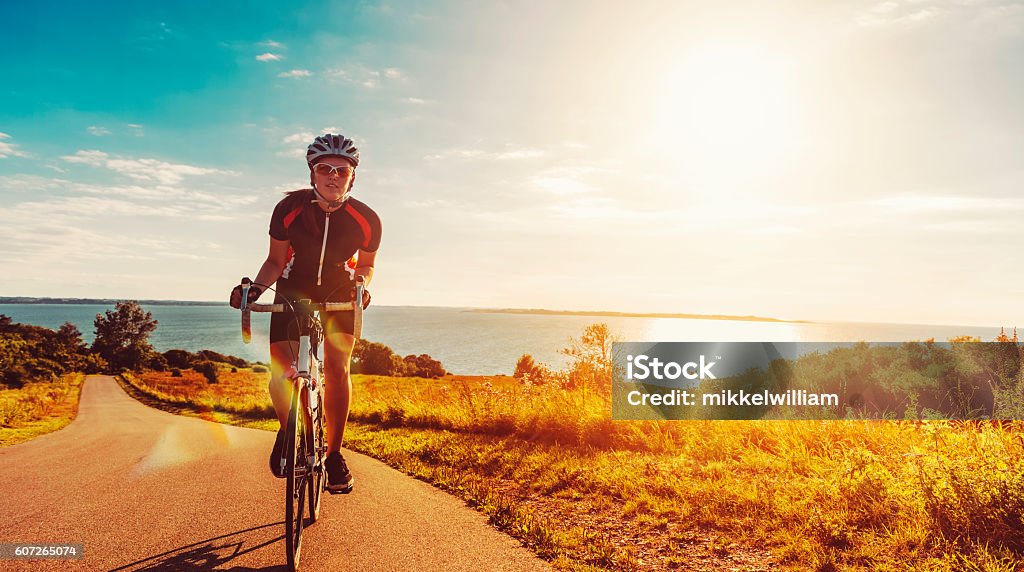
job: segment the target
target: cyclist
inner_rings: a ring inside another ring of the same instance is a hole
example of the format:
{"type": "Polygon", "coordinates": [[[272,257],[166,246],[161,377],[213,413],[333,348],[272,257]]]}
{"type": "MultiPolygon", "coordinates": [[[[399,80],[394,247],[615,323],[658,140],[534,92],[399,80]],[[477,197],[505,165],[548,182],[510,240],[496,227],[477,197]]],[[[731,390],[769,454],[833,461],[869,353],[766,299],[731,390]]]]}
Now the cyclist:
{"type": "MultiPolygon", "coordinates": [[[[269,253],[249,291],[248,302],[256,301],[268,285],[277,282],[275,303],[304,298],[319,302],[347,302],[354,298],[356,276],[363,276],[365,285],[371,281],[381,234],[381,223],[377,214],[364,203],[350,196],[360,155],[353,141],[339,134],[326,134],[318,137],[307,148],[306,159],[310,172],[311,188],[289,192],[276,206],[271,217],[269,253]]],[[[352,390],[349,369],[354,344],[352,312],[330,312],[320,315],[324,331],[325,409],[328,455],[326,461],[327,489],[333,492],[347,492],[353,487],[354,480],[340,451],[350,407],[352,390]]],[[[298,352],[299,333],[293,313],[272,313],[270,330],[271,377],[269,391],[281,425],[270,458],[271,472],[283,479],[279,466],[284,441],[292,387],[287,375],[298,352]]],[[[240,308],[241,286],[236,286],[229,300],[233,307],[240,308]]],[[[370,304],[369,292],[364,290],[363,306],[370,304]]]]}

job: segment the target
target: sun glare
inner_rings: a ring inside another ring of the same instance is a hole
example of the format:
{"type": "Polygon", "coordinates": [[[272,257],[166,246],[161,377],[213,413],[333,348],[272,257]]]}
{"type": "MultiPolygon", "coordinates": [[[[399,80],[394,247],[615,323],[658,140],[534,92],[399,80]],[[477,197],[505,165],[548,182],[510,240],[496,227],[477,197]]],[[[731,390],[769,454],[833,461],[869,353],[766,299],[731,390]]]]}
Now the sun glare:
{"type": "Polygon", "coordinates": [[[685,169],[706,184],[769,172],[793,155],[799,139],[799,111],[792,74],[784,58],[749,47],[726,45],[696,49],[676,62],[674,68],[666,70],[664,95],[657,125],[653,131],[653,143],[664,152],[672,154],[685,153],[685,169]]]}

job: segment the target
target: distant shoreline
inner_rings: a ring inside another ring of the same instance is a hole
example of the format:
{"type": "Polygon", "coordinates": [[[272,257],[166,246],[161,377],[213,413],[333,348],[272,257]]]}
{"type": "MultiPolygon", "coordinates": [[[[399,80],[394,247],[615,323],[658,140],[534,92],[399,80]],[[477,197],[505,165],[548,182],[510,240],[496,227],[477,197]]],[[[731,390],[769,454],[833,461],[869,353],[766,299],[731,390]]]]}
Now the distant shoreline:
{"type": "MultiPolygon", "coordinates": [[[[789,320],[756,316],[713,315],[677,313],[647,313],[600,311],[579,311],[512,308],[468,308],[450,307],[474,313],[568,316],[656,318],[692,319],[781,323],[814,323],[806,320],[789,320]]],[[[112,305],[131,298],[102,299],[90,298],[10,297],[0,296],[0,304],[42,305],[46,304],[63,305],[112,305]]],[[[150,300],[137,300],[140,305],[163,306],[226,306],[226,302],[214,301],[150,300]]]]}
{"type": "MultiPolygon", "coordinates": [[[[75,305],[113,305],[121,301],[129,300],[132,298],[103,299],[85,298],[48,298],[26,297],[0,297],[0,304],[18,304],[33,305],[52,304],[75,305]]],[[[226,306],[227,302],[205,301],[152,300],[136,300],[141,305],[193,306],[226,306]]]]}
{"type": "Polygon", "coordinates": [[[577,316],[621,317],[660,318],[693,319],[737,321],[769,322],[780,323],[814,323],[806,320],[787,320],[767,317],[753,316],[713,315],[676,313],[643,313],[600,311],[567,311],[540,309],[521,309],[507,308],[505,309],[472,309],[471,312],[484,313],[517,314],[540,315],[577,316]]]}

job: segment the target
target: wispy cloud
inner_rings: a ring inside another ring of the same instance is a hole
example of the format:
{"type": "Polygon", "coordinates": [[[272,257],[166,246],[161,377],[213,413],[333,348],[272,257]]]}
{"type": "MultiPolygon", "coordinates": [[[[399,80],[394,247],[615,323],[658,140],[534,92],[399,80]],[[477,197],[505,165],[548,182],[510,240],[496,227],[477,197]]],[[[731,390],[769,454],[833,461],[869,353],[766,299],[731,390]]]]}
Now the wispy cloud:
{"type": "Polygon", "coordinates": [[[1009,211],[1024,211],[1024,198],[1014,197],[978,197],[956,196],[920,195],[901,195],[864,202],[865,206],[906,213],[963,213],[967,212],[986,213],[1005,213],[1009,211]]]}
{"type": "Polygon", "coordinates": [[[324,73],[327,77],[336,79],[364,87],[368,89],[373,89],[379,87],[383,81],[391,82],[404,81],[407,77],[402,71],[397,68],[386,68],[383,70],[377,70],[358,65],[328,69],[324,73]]]}
{"type": "Polygon", "coordinates": [[[578,179],[566,177],[545,177],[535,177],[532,182],[533,187],[540,189],[546,192],[557,196],[580,195],[591,193],[595,191],[595,187],[578,179]]]}
{"type": "Polygon", "coordinates": [[[278,77],[285,78],[291,78],[308,77],[312,75],[312,73],[310,70],[300,69],[296,69],[283,72],[278,74],[278,77]]]}
{"type": "Polygon", "coordinates": [[[459,160],[474,159],[502,161],[544,157],[546,154],[544,150],[534,148],[508,147],[501,151],[467,148],[451,148],[441,150],[424,158],[430,160],[442,160],[455,159],[459,160]]]}
{"type": "Polygon", "coordinates": [[[10,156],[21,157],[28,157],[25,153],[19,150],[17,144],[10,141],[13,138],[9,135],[0,131],[0,158],[6,158],[10,156]]]}
{"type": "MultiPolygon", "coordinates": [[[[868,27],[911,26],[948,17],[955,17],[958,22],[989,22],[995,17],[1005,22],[1008,18],[1024,16],[1024,9],[1017,3],[1004,0],[884,0],[874,4],[857,14],[856,20],[859,25],[868,27]]],[[[1022,22],[1018,21],[1018,31],[1022,22]]]]}
{"type": "Polygon", "coordinates": [[[256,56],[256,60],[263,62],[275,61],[279,61],[284,58],[281,55],[269,52],[264,53],[256,56]]]}
{"type": "Polygon", "coordinates": [[[150,181],[165,184],[174,184],[182,181],[185,176],[194,176],[216,174],[230,175],[235,173],[229,171],[168,162],[147,158],[135,159],[114,157],[102,151],[94,150],[80,150],[74,155],[61,157],[64,161],[109,169],[139,181],[150,181]]]}
{"type": "Polygon", "coordinates": [[[428,100],[420,98],[412,97],[408,97],[403,100],[407,103],[415,105],[424,105],[432,102],[428,100]]]}
{"type": "Polygon", "coordinates": [[[111,131],[105,127],[99,126],[87,126],[87,132],[95,136],[106,136],[111,134],[111,131]]]}
{"type": "Polygon", "coordinates": [[[317,136],[311,132],[306,131],[302,131],[287,136],[282,139],[283,143],[290,145],[301,143],[309,143],[317,136]]]}
{"type": "Polygon", "coordinates": [[[267,40],[257,44],[257,45],[271,49],[280,49],[286,47],[282,43],[272,40],[267,40]]]}
{"type": "MultiPolygon", "coordinates": [[[[318,135],[311,131],[300,131],[286,136],[281,140],[287,148],[275,154],[280,157],[304,157],[307,151],[307,146],[318,135]]],[[[321,129],[318,134],[334,133],[338,133],[339,129],[333,126],[329,126],[321,129]]]]}
{"type": "Polygon", "coordinates": [[[144,126],[140,124],[130,123],[125,126],[129,128],[131,134],[135,136],[140,136],[138,137],[144,136],[144,126]]]}

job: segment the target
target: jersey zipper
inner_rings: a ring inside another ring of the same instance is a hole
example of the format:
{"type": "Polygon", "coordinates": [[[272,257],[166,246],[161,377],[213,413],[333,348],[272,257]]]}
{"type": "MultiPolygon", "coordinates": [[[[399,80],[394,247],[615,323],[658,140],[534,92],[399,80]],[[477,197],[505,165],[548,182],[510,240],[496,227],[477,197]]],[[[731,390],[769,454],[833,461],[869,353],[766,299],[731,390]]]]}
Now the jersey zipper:
{"type": "Polygon", "coordinates": [[[326,248],[329,226],[330,216],[331,212],[325,212],[325,226],[322,247],[319,264],[318,272],[317,285],[320,286],[322,281],[322,271],[326,248]]]}

